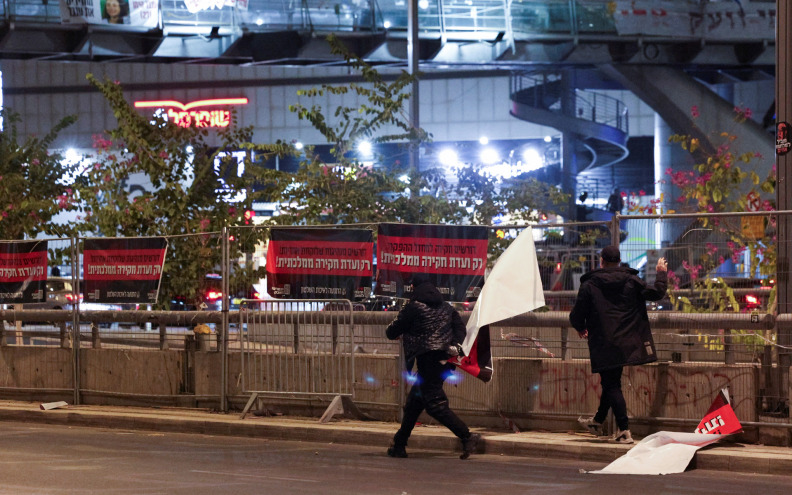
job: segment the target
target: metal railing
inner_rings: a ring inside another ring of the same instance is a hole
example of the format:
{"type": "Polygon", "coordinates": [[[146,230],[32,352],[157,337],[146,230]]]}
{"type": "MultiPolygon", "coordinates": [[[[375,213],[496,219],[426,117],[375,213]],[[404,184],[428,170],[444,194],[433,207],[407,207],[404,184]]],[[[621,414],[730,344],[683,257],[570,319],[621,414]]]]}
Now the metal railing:
{"type": "Polygon", "coordinates": [[[563,75],[557,73],[540,71],[515,74],[510,78],[512,99],[520,103],[533,107],[575,118],[616,128],[625,133],[629,132],[627,107],[624,103],[617,99],[591,91],[564,89],[562,79],[563,75]]]}
{"type": "Polygon", "coordinates": [[[351,301],[342,300],[295,300],[273,301],[245,300],[236,320],[242,358],[242,393],[303,395],[318,396],[327,395],[332,396],[343,395],[354,397],[354,321],[351,301]]]}

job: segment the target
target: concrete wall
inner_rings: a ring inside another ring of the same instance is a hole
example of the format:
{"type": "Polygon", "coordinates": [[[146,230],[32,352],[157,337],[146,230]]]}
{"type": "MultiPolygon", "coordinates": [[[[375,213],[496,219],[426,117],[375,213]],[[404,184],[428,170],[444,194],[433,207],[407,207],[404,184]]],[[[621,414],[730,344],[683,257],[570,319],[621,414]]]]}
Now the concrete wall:
{"type": "Polygon", "coordinates": [[[33,347],[0,347],[0,387],[6,388],[29,389],[63,389],[68,391],[73,388],[72,363],[72,349],[33,347]]]}
{"type": "MultiPolygon", "coordinates": [[[[518,358],[497,358],[494,362],[495,372],[493,381],[487,384],[463,373],[447,383],[446,390],[453,407],[472,416],[496,418],[499,413],[512,418],[529,418],[537,415],[563,418],[595,412],[599,398],[599,376],[591,374],[588,360],[569,360],[518,358]]],[[[746,422],[757,421],[760,367],[750,364],[724,366],[716,363],[657,363],[650,365],[626,368],[623,386],[630,416],[638,418],[671,418],[699,420],[721,387],[729,387],[737,417],[746,422]]],[[[187,396],[201,397],[216,406],[220,391],[220,354],[216,352],[146,351],[111,349],[81,350],[81,389],[90,392],[92,402],[123,395],[172,397],[187,396]]],[[[71,351],[67,349],[6,346],[0,349],[0,386],[5,389],[63,389],[67,396],[71,391],[71,351]]],[[[399,373],[398,356],[357,354],[355,360],[355,400],[364,408],[386,412],[394,418],[398,412],[399,373]]],[[[303,380],[315,394],[311,399],[319,409],[327,401],[317,400],[321,394],[333,391],[330,371],[323,366],[323,360],[307,355],[301,366],[304,371],[303,380]]],[[[249,396],[243,391],[241,355],[232,352],[229,356],[228,394],[235,408],[249,396]]],[[[272,373],[267,390],[279,390],[288,380],[287,373],[272,373]]]]}
{"type": "Polygon", "coordinates": [[[104,391],[116,394],[135,394],[168,396],[185,392],[185,374],[183,370],[184,352],[158,352],[136,351],[121,349],[83,349],[80,356],[81,362],[80,377],[81,389],[93,391],[104,391]]]}

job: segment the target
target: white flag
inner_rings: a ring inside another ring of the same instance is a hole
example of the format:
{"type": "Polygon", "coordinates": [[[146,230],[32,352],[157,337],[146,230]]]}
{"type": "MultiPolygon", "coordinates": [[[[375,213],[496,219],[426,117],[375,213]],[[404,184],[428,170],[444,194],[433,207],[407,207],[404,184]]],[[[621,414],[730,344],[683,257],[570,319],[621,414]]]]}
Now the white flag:
{"type": "Polygon", "coordinates": [[[526,227],[517,238],[501,255],[486,280],[480,295],[467,323],[467,334],[462,346],[466,355],[470,353],[471,349],[481,327],[528,312],[545,305],[544,294],[531,227],[526,227]]]}

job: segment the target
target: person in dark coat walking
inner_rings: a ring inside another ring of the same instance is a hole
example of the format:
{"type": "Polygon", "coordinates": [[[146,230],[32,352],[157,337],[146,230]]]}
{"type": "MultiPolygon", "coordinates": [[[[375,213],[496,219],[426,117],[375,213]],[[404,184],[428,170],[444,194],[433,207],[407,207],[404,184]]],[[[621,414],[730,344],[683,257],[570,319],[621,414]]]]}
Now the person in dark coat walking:
{"type": "Polygon", "coordinates": [[[585,274],[582,278],[576,301],[569,317],[570,322],[581,338],[588,338],[592,372],[599,373],[601,378],[602,393],[598,410],[592,418],[580,418],[579,422],[590,432],[601,436],[603,424],[609,409],[613,410],[618,429],[612,439],[618,443],[634,443],[630,432],[625,400],[621,388],[621,379],[624,366],[638,365],[657,361],[656,351],[651,332],[646,307],[646,301],[656,301],[664,298],[667,287],[667,263],[664,257],[658,260],[656,268],[656,279],[653,285],[649,285],[637,276],[637,270],[620,266],[620,252],[617,246],[607,246],[601,252],[600,269],[585,274]]]}
{"type": "Polygon", "coordinates": [[[430,281],[416,278],[413,282],[413,295],[386,330],[386,336],[393,341],[401,337],[408,369],[412,370],[413,362],[417,362],[417,378],[408,395],[400,428],[394,437],[392,446],[388,448],[387,454],[392,457],[408,457],[405,448],[412,431],[420,415],[424,410],[462,440],[462,459],[466,459],[475,451],[481,436],[471,432],[465,423],[449,408],[448,399],[443,389],[444,380],[455,366],[446,362],[450,357],[462,355],[461,343],[466,336],[466,328],[458,312],[444,300],[438,289],[430,281]]]}

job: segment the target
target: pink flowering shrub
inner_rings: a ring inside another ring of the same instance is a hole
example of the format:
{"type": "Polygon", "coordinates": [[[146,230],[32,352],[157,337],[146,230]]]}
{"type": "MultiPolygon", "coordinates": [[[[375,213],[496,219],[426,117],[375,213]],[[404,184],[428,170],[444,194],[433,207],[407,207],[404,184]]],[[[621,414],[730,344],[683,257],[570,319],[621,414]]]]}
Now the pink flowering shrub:
{"type": "MultiPolygon", "coordinates": [[[[707,295],[697,297],[695,306],[686,296],[671,297],[676,307],[686,311],[740,311],[740,302],[715,274],[724,263],[733,262],[738,273],[749,273],[770,279],[775,277],[776,254],[775,229],[775,218],[738,216],[712,218],[708,213],[742,212],[751,210],[769,212],[775,211],[776,170],[774,166],[765,178],[756,173],[758,163],[765,159],[760,152],[738,152],[739,126],[753,117],[752,109],[736,105],[734,109],[734,130],[719,132],[710,142],[715,148],[706,152],[696,135],[673,135],[668,141],[678,144],[697,160],[691,170],[666,169],[663,181],[675,187],[674,199],[680,211],[688,213],[702,213],[699,221],[690,231],[710,231],[709,235],[699,234],[700,243],[692,242],[681,265],[669,267],[669,287],[673,293],[681,289],[699,291],[707,295]]],[[[663,214],[677,212],[664,205],[664,197],[640,202],[643,191],[626,195],[628,211],[640,214],[663,214]]],[[[694,121],[701,116],[700,107],[692,106],[690,115],[694,121]]]]}

